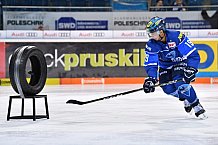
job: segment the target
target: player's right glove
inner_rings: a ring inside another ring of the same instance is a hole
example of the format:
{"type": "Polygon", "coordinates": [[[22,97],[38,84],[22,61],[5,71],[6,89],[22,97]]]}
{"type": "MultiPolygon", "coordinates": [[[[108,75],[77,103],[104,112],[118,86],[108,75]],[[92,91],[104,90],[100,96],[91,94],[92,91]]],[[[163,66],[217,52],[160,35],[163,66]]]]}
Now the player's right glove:
{"type": "Polygon", "coordinates": [[[155,89],[154,85],[158,82],[157,79],[150,77],[149,77],[145,79],[143,86],[144,92],[147,93],[154,92],[155,90],[155,89]]]}
{"type": "Polygon", "coordinates": [[[184,70],[184,79],[186,83],[189,83],[195,81],[196,73],[199,71],[193,67],[187,66],[184,70]]]}

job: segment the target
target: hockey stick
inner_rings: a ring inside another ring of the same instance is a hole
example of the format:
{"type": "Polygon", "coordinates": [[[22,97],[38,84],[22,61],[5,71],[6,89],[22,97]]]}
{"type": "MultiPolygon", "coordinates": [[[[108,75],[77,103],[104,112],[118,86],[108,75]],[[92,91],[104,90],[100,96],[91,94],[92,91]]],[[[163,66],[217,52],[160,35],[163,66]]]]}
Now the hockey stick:
{"type": "MultiPolygon", "coordinates": [[[[123,95],[129,94],[135,92],[143,90],[143,88],[138,88],[140,89],[136,89],[120,93],[104,97],[88,101],[83,102],[81,101],[73,100],[69,100],[65,103],[69,104],[67,103],[72,104],[82,105],[86,104],[99,101],[112,98],[117,97],[123,95]]],[[[159,87],[172,84],[183,81],[183,79],[179,79],[179,80],[168,81],[170,82],[159,84],[153,86],[155,87],[159,87]]]]}

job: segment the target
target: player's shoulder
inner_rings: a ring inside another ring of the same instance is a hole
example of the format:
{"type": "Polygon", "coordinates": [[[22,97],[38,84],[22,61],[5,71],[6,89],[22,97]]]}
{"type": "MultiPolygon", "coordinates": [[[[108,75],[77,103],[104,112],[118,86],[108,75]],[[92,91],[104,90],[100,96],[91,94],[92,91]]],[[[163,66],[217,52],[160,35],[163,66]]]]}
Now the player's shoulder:
{"type": "Polygon", "coordinates": [[[154,53],[158,53],[160,49],[160,47],[157,41],[156,41],[152,39],[150,39],[147,43],[145,48],[147,52],[154,53]]]}
{"type": "Polygon", "coordinates": [[[185,36],[182,32],[175,30],[167,30],[166,33],[168,38],[166,38],[172,41],[180,43],[185,37],[185,36]]]}

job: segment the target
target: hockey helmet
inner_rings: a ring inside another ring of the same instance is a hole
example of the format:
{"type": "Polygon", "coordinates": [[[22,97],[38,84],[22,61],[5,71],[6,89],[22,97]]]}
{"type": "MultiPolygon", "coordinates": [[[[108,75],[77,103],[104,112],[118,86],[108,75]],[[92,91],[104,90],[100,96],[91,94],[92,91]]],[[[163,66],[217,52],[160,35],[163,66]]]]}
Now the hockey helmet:
{"type": "Polygon", "coordinates": [[[165,23],[164,19],[163,19],[159,17],[154,17],[147,23],[146,28],[147,32],[150,33],[156,32],[160,30],[166,31],[164,30],[166,30],[165,23]]]}

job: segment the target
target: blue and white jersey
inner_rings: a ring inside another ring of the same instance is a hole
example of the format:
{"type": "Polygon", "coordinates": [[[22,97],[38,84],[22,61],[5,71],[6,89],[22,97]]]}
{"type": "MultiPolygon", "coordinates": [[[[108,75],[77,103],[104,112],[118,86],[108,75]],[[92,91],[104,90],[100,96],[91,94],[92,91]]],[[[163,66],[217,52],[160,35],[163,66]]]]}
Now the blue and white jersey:
{"type": "Polygon", "coordinates": [[[149,77],[153,77],[157,78],[157,74],[158,66],[165,69],[170,69],[175,65],[180,63],[183,62],[187,63],[187,66],[189,66],[193,67],[197,69],[200,62],[200,58],[196,48],[192,42],[185,35],[178,31],[168,30],[166,30],[166,43],[164,43],[160,41],[156,41],[152,39],[149,40],[146,45],[145,50],[146,55],[144,65],[144,67],[149,77]]]}

